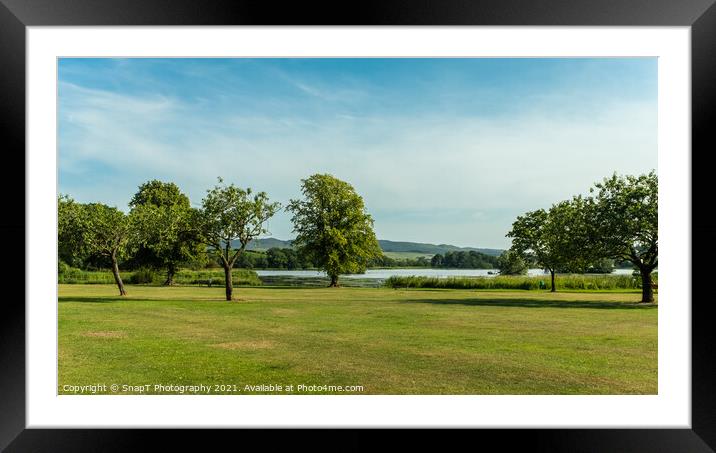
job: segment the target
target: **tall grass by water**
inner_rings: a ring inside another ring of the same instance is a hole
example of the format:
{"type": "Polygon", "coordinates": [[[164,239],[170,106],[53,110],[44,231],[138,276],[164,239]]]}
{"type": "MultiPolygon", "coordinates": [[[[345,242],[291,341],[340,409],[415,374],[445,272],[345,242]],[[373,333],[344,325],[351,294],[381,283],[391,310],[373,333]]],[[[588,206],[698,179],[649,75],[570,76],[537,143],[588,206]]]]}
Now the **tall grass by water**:
{"type": "MultiPolygon", "coordinates": [[[[114,284],[114,278],[110,270],[98,271],[89,271],[68,267],[60,268],[58,274],[58,283],[63,284],[114,284]]],[[[224,273],[222,269],[193,270],[183,268],[174,275],[174,284],[182,285],[224,286],[224,273]]],[[[148,269],[140,269],[133,271],[121,271],[120,275],[125,283],[136,284],[161,285],[166,281],[166,273],[148,269]]],[[[232,269],[232,281],[234,286],[260,286],[262,283],[255,271],[244,269],[232,269]]]]}
{"type": "MultiPolygon", "coordinates": [[[[500,289],[523,290],[537,290],[542,289],[551,290],[551,280],[548,274],[544,276],[507,276],[485,277],[452,277],[446,278],[407,276],[393,276],[385,280],[384,285],[391,288],[434,288],[457,289],[500,289]]],[[[556,289],[583,290],[624,290],[641,288],[641,280],[631,275],[608,275],[604,274],[594,275],[570,274],[572,275],[556,275],[556,289]]],[[[655,283],[657,277],[653,275],[655,283]]]]}

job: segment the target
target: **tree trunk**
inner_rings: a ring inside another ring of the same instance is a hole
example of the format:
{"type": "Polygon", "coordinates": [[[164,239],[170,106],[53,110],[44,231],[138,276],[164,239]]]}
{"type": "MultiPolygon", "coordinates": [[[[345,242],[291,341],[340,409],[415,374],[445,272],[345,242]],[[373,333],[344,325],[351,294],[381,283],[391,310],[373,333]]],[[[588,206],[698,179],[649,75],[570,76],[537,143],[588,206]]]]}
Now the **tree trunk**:
{"type": "Polygon", "coordinates": [[[170,286],[174,285],[174,278],[176,271],[176,269],[172,266],[171,266],[167,268],[167,276],[166,281],[162,284],[165,286],[170,286]]]}
{"type": "Polygon", "coordinates": [[[338,275],[331,275],[330,278],[331,278],[331,282],[329,286],[330,287],[338,287],[338,275]]]}
{"type": "Polygon", "coordinates": [[[120,292],[120,296],[126,296],[127,294],[122,281],[121,277],[119,273],[118,264],[115,255],[111,255],[112,267],[112,272],[116,283],[118,287],[120,292]]]}
{"type": "Polygon", "coordinates": [[[554,270],[550,270],[551,276],[551,292],[556,292],[555,277],[555,272],[554,270]]]}
{"type": "Polygon", "coordinates": [[[642,303],[653,303],[654,299],[652,283],[651,274],[652,270],[645,267],[641,267],[640,271],[642,282],[642,303]]]}
{"type": "Polygon", "coordinates": [[[224,265],[225,277],[225,282],[226,298],[227,302],[232,300],[233,286],[231,271],[231,265],[224,265]]]}

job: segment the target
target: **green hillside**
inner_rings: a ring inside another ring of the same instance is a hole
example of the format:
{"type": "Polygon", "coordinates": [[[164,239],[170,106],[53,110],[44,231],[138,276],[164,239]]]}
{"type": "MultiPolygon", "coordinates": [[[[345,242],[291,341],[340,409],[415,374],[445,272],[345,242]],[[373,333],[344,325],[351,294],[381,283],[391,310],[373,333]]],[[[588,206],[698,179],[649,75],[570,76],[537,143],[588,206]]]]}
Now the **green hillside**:
{"type": "Polygon", "coordinates": [[[424,254],[443,254],[450,251],[475,251],[493,256],[498,256],[504,251],[499,249],[480,248],[470,247],[462,247],[446,244],[435,245],[435,244],[395,241],[383,240],[379,240],[379,244],[384,252],[408,252],[424,254]]]}
{"type": "MultiPolygon", "coordinates": [[[[493,256],[499,256],[504,250],[498,249],[467,247],[462,247],[446,244],[434,245],[436,244],[383,240],[378,240],[379,244],[384,252],[390,256],[413,256],[411,257],[441,254],[451,251],[475,251],[493,256]]],[[[257,239],[253,241],[248,245],[247,249],[261,251],[274,247],[281,248],[291,248],[291,240],[282,240],[274,238],[266,238],[264,239],[257,239]]],[[[238,243],[231,245],[237,247],[238,243]]]]}

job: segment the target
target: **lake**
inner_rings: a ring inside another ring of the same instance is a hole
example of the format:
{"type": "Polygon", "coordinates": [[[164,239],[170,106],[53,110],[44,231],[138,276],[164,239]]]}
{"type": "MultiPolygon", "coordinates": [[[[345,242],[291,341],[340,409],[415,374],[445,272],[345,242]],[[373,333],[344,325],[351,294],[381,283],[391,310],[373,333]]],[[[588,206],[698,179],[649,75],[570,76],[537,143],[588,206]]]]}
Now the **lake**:
{"type": "MultiPolygon", "coordinates": [[[[394,269],[372,269],[368,270],[363,274],[354,274],[342,275],[341,278],[352,279],[363,279],[384,280],[392,276],[419,276],[443,278],[467,276],[474,276],[492,277],[496,275],[487,272],[496,272],[495,270],[483,269],[438,269],[426,268],[406,269],[396,268],[394,269]]],[[[259,277],[280,277],[303,278],[319,278],[326,277],[325,273],[321,271],[307,270],[255,270],[259,277]]],[[[542,269],[529,269],[528,275],[533,276],[544,276],[549,277],[549,273],[545,273],[542,269]]],[[[613,274],[622,274],[631,275],[632,269],[616,269],[613,274]]]]}

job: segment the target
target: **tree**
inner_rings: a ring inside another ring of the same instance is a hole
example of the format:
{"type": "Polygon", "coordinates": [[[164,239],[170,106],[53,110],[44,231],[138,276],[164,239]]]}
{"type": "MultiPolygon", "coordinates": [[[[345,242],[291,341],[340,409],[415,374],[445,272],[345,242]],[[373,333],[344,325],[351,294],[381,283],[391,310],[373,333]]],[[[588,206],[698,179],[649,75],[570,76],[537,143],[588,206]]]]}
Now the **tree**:
{"type": "Polygon", "coordinates": [[[276,213],[280,207],[280,203],[270,203],[267,193],[261,192],[254,194],[250,188],[244,189],[237,187],[233,184],[226,186],[219,177],[219,184],[207,191],[207,195],[202,201],[201,227],[205,241],[218,255],[225,272],[226,301],[232,300],[233,287],[231,270],[238,256],[241,255],[251,240],[269,231],[264,228],[264,223],[276,213]],[[233,241],[239,241],[239,249],[232,250],[231,245],[233,241]]]}
{"type": "Polygon", "coordinates": [[[307,258],[316,266],[327,273],[331,280],[330,287],[337,287],[339,275],[345,273],[363,273],[372,259],[381,257],[382,253],[373,230],[373,219],[366,211],[362,197],[357,194],[351,185],[328,174],[316,174],[302,180],[303,200],[291,200],[287,208],[293,215],[292,219],[296,236],[293,244],[299,254],[307,258]]]}
{"type": "Polygon", "coordinates": [[[58,198],[58,259],[74,267],[79,267],[86,257],[87,250],[83,245],[83,239],[82,235],[84,228],[84,219],[82,205],[76,202],[67,195],[60,195],[58,198]]]}
{"type": "Polygon", "coordinates": [[[123,257],[127,255],[132,233],[132,228],[129,217],[123,212],[116,208],[99,203],[83,204],[80,224],[83,246],[89,254],[99,254],[110,259],[113,275],[121,296],[125,296],[127,294],[119,272],[118,261],[123,257]]]}
{"type": "Polygon", "coordinates": [[[443,256],[440,254],[435,254],[431,259],[431,265],[432,267],[436,267],[438,268],[443,266],[443,256]]]}
{"type": "Polygon", "coordinates": [[[129,217],[117,208],[98,203],[81,204],[77,203],[68,196],[62,194],[58,199],[58,246],[59,258],[71,264],[78,264],[98,255],[108,259],[111,265],[113,275],[121,296],[127,295],[119,272],[118,261],[127,255],[132,237],[132,230],[129,217]]]}
{"type": "Polygon", "coordinates": [[[146,248],[149,253],[142,253],[143,261],[160,266],[166,269],[168,275],[163,285],[172,285],[174,281],[174,276],[182,263],[193,261],[203,254],[204,250],[198,226],[199,214],[198,210],[191,208],[188,197],[181,192],[176,184],[152,180],[141,185],[129,204],[131,208],[131,213],[136,230],[140,234],[142,246],[146,248]]]}
{"type": "Polygon", "coordinates": [[[551,273],[551,291],[556,292],[555,275],[558,270],[569,269],[579,269],[583,272],[589,263],[593,261],[591,250],[588,246],[588,238],[585,209],[585,200],[577,196],[573,200],[556,203],[547,211],[542,209],[529,212],[517,218],[507,236],[512,238],[512,250],[529,260],[532,260],[551,273]]]}
{"type": "Polygon", "coordinates": [[[527,273],[528,267],[522,257],[517,253],[511,250],[507,250],[500,255],[497,260],[497,267],[501,275],[523,275],[527,273]]]}
{"type": "Polygon", "coordinates": [[[615,173],[612,177],[606,178],[600,183],[595,184],[590,191],[595,194],[589,201],[589,222],[593,248],[602,256],[621,261],[629,261],[638,269],[642,280],[642,302],[649,303],[654,302],[651,274],[658,264],[658,176],[652,171],[648,174],[637,176],[619,176],[615,173]]]}
{"type": "Polygon", "coordinates": [[[268,267],[273,268],[282,269],[287,267],[288,263],[288,258],[284,250],[279,248],[273,247],[268,249],[266,253],[266,257],[268,262],[268,267]]]}

